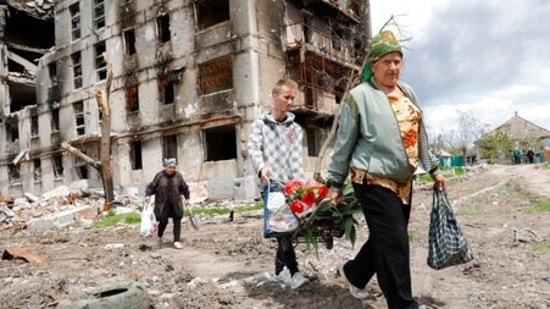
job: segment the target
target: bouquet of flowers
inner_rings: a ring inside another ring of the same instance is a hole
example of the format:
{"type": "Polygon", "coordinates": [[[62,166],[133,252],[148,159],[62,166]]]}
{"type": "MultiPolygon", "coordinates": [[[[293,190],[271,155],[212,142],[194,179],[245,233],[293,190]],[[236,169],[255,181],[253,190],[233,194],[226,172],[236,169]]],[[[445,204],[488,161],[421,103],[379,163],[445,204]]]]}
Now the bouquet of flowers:
{"type": "Polygon", "coordinates": [[[268,237],[275,236],[279,233],[293,233],[298,227],[300,219],[311,213],[316,209],[318,201],[328,195],[328,188],[313,180],[304,181],[297,179],[293,179],[284,184],[275,182],[271,183],[264,193],[265,203],[265,218],[267,221],[265,225],[264,236],[268,237]]]}
{"type": "Polygon", "coordinates": [[[269,237],[274,234],[269,232],[291,233],[295,236],[301,236],[305,238],[307,243],[313,245],[317,250],[317,238],[329,235],[331,240],[333,235],[340,237],[344,235],[354,244],[356,238],[355,227],[358,223],[354,218],[354,214],[362,210],[354,194],[350,184],[344,190],[344,202],[333,206],[328,199],[329,190],[327,186],[312,179],[305,181],[298,179],[292,179],[268,193],[265,221],[266,220],[264,236],[269,237]]]}

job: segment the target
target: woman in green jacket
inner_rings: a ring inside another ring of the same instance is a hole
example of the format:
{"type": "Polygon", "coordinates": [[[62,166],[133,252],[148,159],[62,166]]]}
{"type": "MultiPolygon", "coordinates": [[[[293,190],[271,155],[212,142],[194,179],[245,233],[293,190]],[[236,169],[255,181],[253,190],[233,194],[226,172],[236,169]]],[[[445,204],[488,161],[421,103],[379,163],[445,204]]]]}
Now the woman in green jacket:
{"type": "Polygon", "coordinates": [[[437,186],[441,188],[445,185],[445,178],[438,173],[438,160],[428,151],[428,139],[424,125],[422,112],[418,105],[418,101],[412,88],[399,80],[403,57],[400,44],[391,31],[383,31],[374,37],[367,53],[367,63],[363,71],[364,82],[351,90],[347,100],[342,107],[338,130],[333,153],[327,174],[327,180],[331,187],[331,199],[334,204],[340,202],[342,197],[342,186],[349,173],[357,197],[360,201],[369,231],[369,238],[354,258],[338,266],[340,274],[348,281],[351,294],[357,298],[367,298],[366,285],[375,274],[390,309],[419,308],[412,296],[410,270],[410,258],[407,229],[410,212],[412,193],[412,180],[415,171],[419,168],[429,171],[437,186]]]}

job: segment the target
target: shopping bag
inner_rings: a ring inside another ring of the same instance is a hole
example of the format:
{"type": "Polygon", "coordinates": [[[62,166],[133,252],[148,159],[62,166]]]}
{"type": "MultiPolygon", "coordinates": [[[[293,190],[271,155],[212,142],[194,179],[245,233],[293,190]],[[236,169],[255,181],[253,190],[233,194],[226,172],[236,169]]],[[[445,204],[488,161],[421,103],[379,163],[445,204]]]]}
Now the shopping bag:
{"type": "Polygon", "coordinates": [[[433,198],[433,205],[430,216],[429,235],[429,250],[427,260],[428,267],[438,270],[451,266],[466,263],[473,260],[473,255],[469,247],[466,239],[455,217],[451,206],[447,196],[446,191],[434,189],[433,198]]]}
{"type": "Polygon", "coordinates": [[[271,238],[285,236],[291,236],[297,228],[299,224],[298,218],[291,212],[287,205],[287,202],[283,192],[283,184],[274,180],[270,180],[263,190],[264,222],[263,234],[264,238],[271,238]]]}
{"type": "Polygon", "coordinates": [[[144,201],[143,204],[143,209],[141,214],[140,233],[142,237],[147,237],[153,235],[157,232],[158,224],[154,212],[154,208],[152,203],[148,203],[144,201]]]}

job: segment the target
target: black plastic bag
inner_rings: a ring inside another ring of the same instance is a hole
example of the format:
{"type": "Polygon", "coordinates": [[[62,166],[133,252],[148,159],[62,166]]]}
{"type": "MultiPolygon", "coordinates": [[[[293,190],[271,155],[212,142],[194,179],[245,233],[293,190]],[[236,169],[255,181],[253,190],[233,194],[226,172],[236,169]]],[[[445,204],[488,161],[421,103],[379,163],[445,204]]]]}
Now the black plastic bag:
{"type": "Polygon", "coordinates": [[[451,206],[447,197],[446,191],[434,190],[433,199],[433,205],[430,216],[429,235],[429,249],[427,263],[430,267],[437,270],[452,266],[466,263],[473,260],[473,255],[455,217],[451,206]]]}

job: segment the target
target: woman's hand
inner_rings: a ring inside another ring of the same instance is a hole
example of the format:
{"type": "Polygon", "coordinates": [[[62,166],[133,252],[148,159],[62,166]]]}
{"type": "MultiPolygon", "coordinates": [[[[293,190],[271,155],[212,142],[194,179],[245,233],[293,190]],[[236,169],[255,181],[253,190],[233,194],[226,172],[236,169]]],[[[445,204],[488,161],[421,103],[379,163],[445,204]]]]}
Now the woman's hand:
{"type": "Polygon", "coordinates": [[[434,174],[432,178],[434,182],[434,188],[441,191],[442,190],[446,187],[446,178],[441,174],[434,174]]]}

